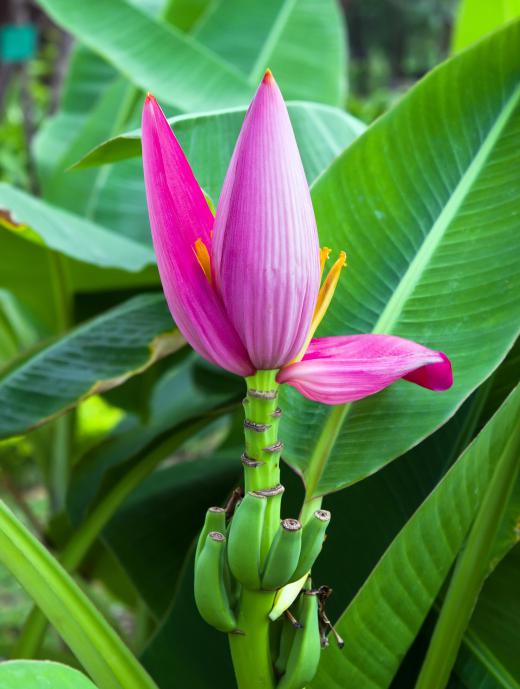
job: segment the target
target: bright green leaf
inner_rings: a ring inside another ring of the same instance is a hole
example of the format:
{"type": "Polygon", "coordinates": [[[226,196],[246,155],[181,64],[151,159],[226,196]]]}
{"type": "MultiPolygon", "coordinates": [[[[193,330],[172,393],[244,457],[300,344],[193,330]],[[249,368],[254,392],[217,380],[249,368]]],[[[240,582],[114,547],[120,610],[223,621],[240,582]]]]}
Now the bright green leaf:
{"type": "Polygon", "coordinates": [[[520,657],[518,653],[520,646],[520,588],[517,584],[520,580],[520,547],[516,547],[500,564],[484,586],[467,632],[464,638],[464,643],[454,671],[469,688],[477,686],[481,689],[520,689],[520,657]]]}
{"type": "Polygon", "coordinates": [[[151,90],[156,97],[186,112],[247,103],[253,90],[240,75],[217,56],[176,29],[146,14],[125,0],[91,0],[86,4],[71,3],[67,0],[38,0],[40,4],[57,23],[102,56],[135,84],[145,91],[151,90]]]}
{"type": "Polygon", "coordinates": [[[214,3],[195,28],[193,34],[196,39],[242,71],[255,86],[259,82],[266,68],[271,68],[286,98],[323,102],[340,106],[344,104],[347,80],[346,34],[343,15],[339,5],[335,0],[249,0],[246,12],[242,0],[221,0],[214,3]]]}
{"type": "Polygon", "coordinates": [[[381,393],[351,405],[331,408],[304,400],[295,390],[285,390],[283,437],[285,444],[284,459],[305,476],[310,494],[335,491],[370,474],[421,440],[447,420],[467,397],[499,364],[518,336],[520,317],[520,266],[517,257],[520,250],[517,217],[520,213],[520,179],[517,173],[520,153],[520,23],[515,23],[435,69],[396,106],[347,149],[315,183],[312,194],[322,245],[346,250],[350,261],[318,336],[371,332],[402,336],[447,353],[453,363],[455,384],[449,392],[435,393],[401,381],[381,393]]]}

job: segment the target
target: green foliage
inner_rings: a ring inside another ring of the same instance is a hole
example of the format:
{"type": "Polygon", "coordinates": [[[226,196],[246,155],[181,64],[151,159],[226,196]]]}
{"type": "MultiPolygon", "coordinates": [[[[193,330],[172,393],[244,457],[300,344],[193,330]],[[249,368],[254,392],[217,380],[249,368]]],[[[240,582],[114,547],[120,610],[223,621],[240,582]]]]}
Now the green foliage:
{"type": "MultiPolygon", "coordinates": [[[[212,199],[217,200],[231,154],[245,113],[245,107],[223,111],[219,111],[193,116],[178,116],[170,119],[173,130],[187,154],[199,182],[212,199]]],[[[339,109],[308,102],[288,103],[288,108],[309,184],[358,136],[365,130],[364,124],[339,109]]],[[[75,169],[121,161],[141,155],[140,130],[121,134],[103,143],[88,153],[74,165],[75,169]]]]}

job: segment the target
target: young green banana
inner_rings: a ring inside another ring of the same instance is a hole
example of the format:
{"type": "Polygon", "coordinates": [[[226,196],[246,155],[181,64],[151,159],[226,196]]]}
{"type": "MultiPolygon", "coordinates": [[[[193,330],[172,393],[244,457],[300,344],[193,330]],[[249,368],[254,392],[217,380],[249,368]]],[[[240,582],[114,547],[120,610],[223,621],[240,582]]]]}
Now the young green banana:
{"type": "Polygon", "coordinates": [[[274,538],[268,554],[262,577],[262,588],[266,590],[274,590],[288,583],[298,563],[300,555],[302,540],[302,531],[301,524],[298,520],[292,519],[286,519],[281,521],[279,529],[274,538]]]}
{"type": "Polygon", "coordinates": [[[276,689],[302,689],[314,678],[319,662],[321,649],[318,616],[318,599],[315,591],[303,590],[298,612],[298,619],[303,624],[303,629],[295,629],[292,643],[287,660],[286,669],[278,684],[276,689]]]}
{"type": "Polygon", "coordinates": [[[264,518],[267,504],[267,497],[250,491],[245,496],[235,512],[231,522],[227,552],[229,566],[234,577],[246,588],[253,590],[260,589],[261,548],[264,518]]]}
{"type": "Polygon", "coordinates": [[[207,536],[198,558],[195,563],[194,589],[196,605],[202,618],[210,625],[223,632],[231,632],[237,628],[235,616],[231,608],[224,580],[225,556],[224,558],[226,538],[222,533],[215,531],[210,531],[207,536]]]}
{"type": "Polygon", "coordinates": [[[330,521],[331,515],[329,511],[320,509],[315,511],[303,528],[302,533],[302,540],[300,557],[296,568],[291,577],[292,582],[304,576],[310,570],[321,550],[324,541],[325,533],[330,521]]]}
{"type": "Polygon", "coordinates": [[[225,511],[223,508],[214,506],[209,508],[206,513],[204,524],[198,539],[195,558],[197,560],[206,542],[208,534],[212,531],[224,533],[226,528],[225,523],[225,511]]]}

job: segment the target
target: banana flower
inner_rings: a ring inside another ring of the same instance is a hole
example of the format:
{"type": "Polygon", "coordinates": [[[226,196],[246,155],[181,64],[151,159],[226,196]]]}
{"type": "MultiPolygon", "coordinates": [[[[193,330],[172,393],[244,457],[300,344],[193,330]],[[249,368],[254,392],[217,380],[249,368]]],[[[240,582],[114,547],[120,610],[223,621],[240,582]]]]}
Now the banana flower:
{"type": "Polygon", "coordinates": [[[452,385],[451,365],[445,354],[395,336],[368,334],[313,339],[315,332],[330,303],[347,256],[342,251],[323,282],[322,275],[330,250],[319,248],[318,234],[309,190],[290,120],[279,88],[268,69],[247,112],[228,169],[214,217],[187,160],[156,100],[148,94],[143,110],[142,135],[144,174],[152,235],[162,285],[173,319],[189,343],[201,356],[227,370],[246,378],[259,370],[279,370],[277,381],[292,385],[310,399],[329,404],[348,403],[375,393],[401,378],[433,390],[445,390],[452,385]]]}

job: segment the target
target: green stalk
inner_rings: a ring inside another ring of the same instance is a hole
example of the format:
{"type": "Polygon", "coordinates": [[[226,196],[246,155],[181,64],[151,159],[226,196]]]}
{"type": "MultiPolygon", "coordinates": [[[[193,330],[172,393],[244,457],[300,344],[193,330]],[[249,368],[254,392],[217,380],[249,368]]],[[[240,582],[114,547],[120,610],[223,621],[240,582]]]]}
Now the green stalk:
{"type": "Polygon", "coordinates": [[[520,462],[518,442],[513,437],[508,440],[496,467],[468,537],[465,548],[459,558],[432,637],[415,689],[445,689],[449,679],[464,634],[488,571],[491,550],[505,512],[519,470],[520,462]]]}
{"type": "MultiPolygon", "coordinates": [[[[281,412],[277,405],[278,387],[276,380],[277,370],[261,371],[246,379],[247,395],[244,401],[245,415],[245,452],[243,456],[245,490],[264,491],[278,486],[280,478],[280,461],[282,446],[278,440],[278,429],[281,412]]],[[[243,634],[229,634],[230,647],[237,683],[239,689],[274,689],[275,681],[270,649],[270,624],[268,616],[273,604],[275,592],[243,590],[238,610],[238,627],[243,634]]],[[[266,556],[271,542],[279,527],[281,492],[268,497],[262,542],[262,561],[266,556]]]]}
{"type": "Polygon", "coordinates": [[[270,645],[270,631],[268,615],[273,605],[274,592],[243,590],[237,622],[239,628],[244,634],[230,634],[229,639],[232,658],[238,689],[274,689],[275,683],[270,645]]]}
{"type": "Polygon", "coordinates": [[[343,422],[349,408],[349,404],[332,407],[326,420],[304,476],[306,490],[304,502],[299,520],[304,524],[315,511],[320,508],[322,503],[322,496],[316,496],[318,485],[343,422]]]}

